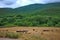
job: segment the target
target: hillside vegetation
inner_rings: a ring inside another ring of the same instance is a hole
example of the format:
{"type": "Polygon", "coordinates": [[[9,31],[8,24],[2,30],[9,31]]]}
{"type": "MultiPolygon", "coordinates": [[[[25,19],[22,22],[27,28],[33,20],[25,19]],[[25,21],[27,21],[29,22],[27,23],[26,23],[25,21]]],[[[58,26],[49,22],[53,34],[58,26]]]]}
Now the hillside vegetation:
{"type": "Polygon", "coordinates": [[[52,26],[56,27],[60,27],[60,3],[51,3],[47,4],[34,4],[22,7],[14,9],[8,8],[0,8],[0,26],[36,26],[41,27],[39,26],[46,27],[44,26],[49,27],[54,27],[52,26]]]}

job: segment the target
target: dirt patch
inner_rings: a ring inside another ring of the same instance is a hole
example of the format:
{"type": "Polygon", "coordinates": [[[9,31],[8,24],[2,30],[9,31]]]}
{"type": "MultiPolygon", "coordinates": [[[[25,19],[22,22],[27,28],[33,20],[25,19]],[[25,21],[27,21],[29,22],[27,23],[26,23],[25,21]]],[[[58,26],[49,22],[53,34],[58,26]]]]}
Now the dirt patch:
{"type": "Polygon", "coordinates": [[[14,39],[4,38],[0,38],[0,40],[20,40],[18,39],[14,39]]]}

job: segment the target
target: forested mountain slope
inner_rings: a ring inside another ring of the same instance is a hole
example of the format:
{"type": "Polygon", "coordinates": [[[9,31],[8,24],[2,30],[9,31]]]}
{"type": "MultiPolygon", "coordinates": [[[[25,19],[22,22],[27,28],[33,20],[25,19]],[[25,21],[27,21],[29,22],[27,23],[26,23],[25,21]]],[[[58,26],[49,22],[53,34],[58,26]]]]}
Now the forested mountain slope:
{"type": "Polygon", "coordinates": [[[47,4],[33,4],[26,6],[20,7],[15,9],[7,8],[0,8],[0,26],[56,26],[54,27],[58,26],[59,28],[60,24],[60,3],[51,3],[47,4]]]}

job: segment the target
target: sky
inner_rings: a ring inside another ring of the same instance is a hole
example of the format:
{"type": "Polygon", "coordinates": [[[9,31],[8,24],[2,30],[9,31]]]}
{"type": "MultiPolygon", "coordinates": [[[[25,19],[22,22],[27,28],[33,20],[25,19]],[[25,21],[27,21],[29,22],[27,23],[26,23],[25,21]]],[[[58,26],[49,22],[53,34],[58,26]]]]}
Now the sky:
{"type": "Polygon", "coordinates": [[[32,4],[39,3],[43,4],[56,2],[60,2],[60,0],[0,0],[0,8],[15,8],[28,5],[32,4]]]}

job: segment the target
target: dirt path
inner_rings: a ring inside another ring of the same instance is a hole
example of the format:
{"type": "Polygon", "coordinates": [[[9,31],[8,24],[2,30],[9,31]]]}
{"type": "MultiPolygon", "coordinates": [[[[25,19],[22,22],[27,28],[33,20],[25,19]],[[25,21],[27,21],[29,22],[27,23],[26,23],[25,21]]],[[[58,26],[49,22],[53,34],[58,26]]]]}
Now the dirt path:
{"type": "Polygon", "coordinates": [[[0,40],[21,40],[19,39],[14,39],[4,38],[0,38],[0,40]]]}

